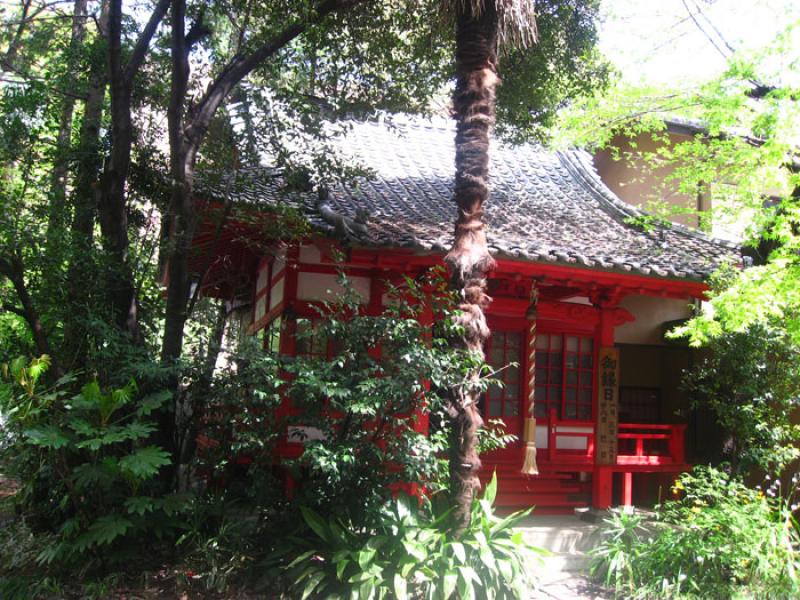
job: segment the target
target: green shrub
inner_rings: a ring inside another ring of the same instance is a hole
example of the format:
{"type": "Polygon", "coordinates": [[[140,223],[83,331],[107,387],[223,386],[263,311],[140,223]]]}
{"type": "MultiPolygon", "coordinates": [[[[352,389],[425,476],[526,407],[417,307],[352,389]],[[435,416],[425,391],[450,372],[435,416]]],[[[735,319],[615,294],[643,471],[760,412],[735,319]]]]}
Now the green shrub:
{"type": "Polygon", "coordinates": [[[794,494],[781,495],[778,482],[763,492],[748,488],[739,480],[722,471],[709,467],[697,467],[690,473],[683,474],[673,489],[683,497],[656,507],[656,519],[645,521],[642,516],[613,511],[606,521],[603,542],[593,551],[592,574],[628,597],[652,597],[729,598],[734,597],[787,598],[800,596],[799,555],[800,535],[792,514],[794,494]]]}
{"type": "Polygon", "coordinates": [[[727,434],[722,451],[724,457],[731,462],[735,471],[745,474],[756,472],[780,473],[789,464],[800,456],[800,427],[792,421],[792,415],[800,405],[800,349],[787,334],[783,325],[773,326],[762,324],[742,332],[726,333],[711,340],[707,357],[685,375],[683,384],[695,408],[709,409],[719,425],[727,434]]]}
{"type": "Polygon", "coordinates": [[[128,559],[133,539],[146,540],[152,553],[153,542],[181,526],[179,515],[189,500],[185,495],[158,495],[157,477],[162,467],[171,461],[167,452],[149,441],[156,428],[154,414],[170,396],[163,392],[140,397],[135,382],[104,393],[96,380],[85,384],[76,395],[72,393],[76,378],[71,375],[63,377],[51,387],[43,388],[39,381],[49,365],[48,356],[29,361],[21,357],[4,367],[5,380],[0,387],[0,413],[4,419],[0,456],[4,472],[18,480],[21,486],[14,498],[17,510],[44,543],[36,559],[40,565],[72,563],[80,558],[84,567],[105,566],[128,559]]]}
{"type": "Polygon", "coordinates": [[[452,317],[452,303],[440,274],[434,274],[422,284],[407,278],[402,288],[391,288],[390,295],[394,300],[378,315],[364,315],[361,298],[344,275],[339,276],[343,293],[320,310],[320,319],[297,319],[298,357],[283,357],[282,366],[291,376],[284,389],[295,410],[287,419],[296,432],[313,432],[303,442],[302,456],[288,464],[296,486],[296,501],[324,514],[367,525],[399,485],[418,484],[439,488],[442,484],[437,456],[446,450],[447,436],[429,436],[415,428],[420,415],[442,413],[451,387],[464,384],[465,374],[483,365],[479,357],[452,348],[450,340],[457,328],[452,317]],[[419,319],[426,306],[432,308],[438,316],[434,330],[419,319]],[[431,286],[438,291],[430,295],[431,286]]]}
{"type": "Polygon", "coordinates": [[[383,509],[377,528],[359,528],[335,519],[326,520],[310,508],[301,509],[307,529],[289,538],[286,545],[273,559],[284,562],[291,597],[317,597],[367,600],[385,598],[463,599],[526,598],[530,581],[526,562],[541,551],[527,544],[520,533],[513,530],[514,525],[531,511],[524,511],[503,519],[494,515],[492,506],[496,489],[496,478],[492,478],[481,499],[474,502],[470,527],[457,538],[452,534],[450,512],[435,500],[400,495],[383,509]]]}

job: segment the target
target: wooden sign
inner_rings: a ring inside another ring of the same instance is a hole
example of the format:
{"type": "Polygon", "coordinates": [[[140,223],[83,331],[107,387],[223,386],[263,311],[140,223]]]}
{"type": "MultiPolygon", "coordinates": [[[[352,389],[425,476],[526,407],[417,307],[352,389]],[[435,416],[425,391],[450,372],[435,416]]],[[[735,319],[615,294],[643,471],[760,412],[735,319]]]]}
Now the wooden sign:
{"type": "Polygon", "coordinates": [[[596,439],[597,464],[611,465],[616,463],[618,447],[618,416],[619,394],[619,377],[620,373],[619,360],[619,350],[612,347],[604,347],[599,349],[598,388],[597,432],[596,439]]]}

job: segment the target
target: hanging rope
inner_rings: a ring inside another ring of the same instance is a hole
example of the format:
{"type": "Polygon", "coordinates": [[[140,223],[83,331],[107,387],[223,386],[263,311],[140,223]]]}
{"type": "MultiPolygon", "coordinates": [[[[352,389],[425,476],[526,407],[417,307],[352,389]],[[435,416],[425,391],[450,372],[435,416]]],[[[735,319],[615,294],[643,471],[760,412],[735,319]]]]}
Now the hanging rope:
{"type": "Polygon", "coordinates": [[[525,442],[525,449],[524,460],[521,472],[528,475],[539,475],[538,467],[536,459],[536,449],[535,440],[536,422],[534,416],[535,403],[536,345],[536,327],[538,296],[538,290],[534,281],[531,288],[530,303],[526,313],[528,321],[528,359],[527,363],[528,377],[528,403],[524,421],[523,438],[525,442]]]}

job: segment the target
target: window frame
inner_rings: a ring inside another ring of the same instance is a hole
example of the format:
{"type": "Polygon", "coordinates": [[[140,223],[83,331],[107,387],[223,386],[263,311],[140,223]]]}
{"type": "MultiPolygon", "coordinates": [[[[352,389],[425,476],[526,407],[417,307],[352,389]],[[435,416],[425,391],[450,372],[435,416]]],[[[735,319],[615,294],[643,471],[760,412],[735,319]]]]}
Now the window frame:
{"type": "Polygon", "coordinates": [[[560,354],[561,358],[560,373],[560,382],[551,385],[549,375],[547,382],[541,382],[541,370],[550,370],[550,365],[544,366],[540,361],[540,354],[547,351],[537,347],[536,352],[537,363],[536,368],[536,389],[544,388],[547,396],[551,387],[561,388],[559,398],[552,401],[535,396],[534,403],[536,418],[540,420],[549,420],[551,407],[558,405],[557,417],[558,421],[583,422],[594,422],[596,414],[597,376],[597,364],[599,348],[598,336],[590,331],[568,328],[537,327],[537,345],[539,336],[559,336],[561,340],[560,354]],[[572,337],[577,338],[576,367],[568,367],[568,354],[574,353],[568,350],[568,339],[572,337]],[[581,366],[581,356],[591,356],[591,366],[587,368],[581,366]],[[582,340],[591,340],[592,347],[590,351],[582,352],[582,340]],[[588,372],[589,385],[581,384],[581,375],[588,372]],[[581,401],[581,391],[589,389],[589,398],[585,401],[581,401]],[[575,372],[575,383],[568,382],[568,372],[575,372]],[[568,406],[574,406],[574,416],[567,417],[568,406]],[[568,389],[574,390],[574,399],[568,400],[568,389]],[[588,415],[581,413],[581,407],[589,407],[588,415]],[[541,405],[545,405],[544,414],[536,409],[541,405]]]}
{"type": "MultiPolygon", "coordinates": [[[[488,388],[484,394],[484,408],[482,412],[485,419],[502,419],[506,420],[519,419],[523,413],[522,404],[526,396],[527,381],[525,381],[526,367],[527,330],[523,328],[498,326],[491,329],[490,337],[486,342],[486,362],[494,369],[506,367],[510,362],[517,362],[516,399],[509,395],[509,387],[506,385],[488,388]],[[503,355],[503,365],[491,365],[492,345],[499,333],[503,336],[504,342],[502,347],[503,355]],[[519,353],[519,359],[515,361],[508,361],[508,352],[509,348],[508,335],[519,335],[519,343],[517,349],[519,353]],[[500,400],[500,415],[491,415],[491,404],[493,400],[500,400]],[[506,412],[506,406],[515,403],[516,402],[515,410],[512,415],[506,412]],[[490,389],[496,389],[500,395],[496,399],[490,396],[490,389]]],[[[494,378],[504,381],[503,372],[495,373],[494,378]]]]}

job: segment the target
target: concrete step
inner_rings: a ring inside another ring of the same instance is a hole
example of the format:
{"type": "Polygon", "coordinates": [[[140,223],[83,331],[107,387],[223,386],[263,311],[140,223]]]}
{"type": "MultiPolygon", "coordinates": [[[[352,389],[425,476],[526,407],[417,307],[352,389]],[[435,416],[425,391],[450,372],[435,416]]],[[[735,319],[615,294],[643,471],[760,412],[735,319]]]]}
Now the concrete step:
{"type": "Polygon", "coordinates": [[[546,516],[536,511],[532,515],[524,520],[517,529],[522,532],[526,540],[532,544],[549,551],[551,555],[542,559],[539,563],[533,558],[530,563],[539,585],[531,594],[531,600],[604,600],[614,598],[612,594],[589,580],[588,576],[591,559],[588,552],[600,542],[599,522],[586,522],[574,514],[568,515],[546,516]]]}

